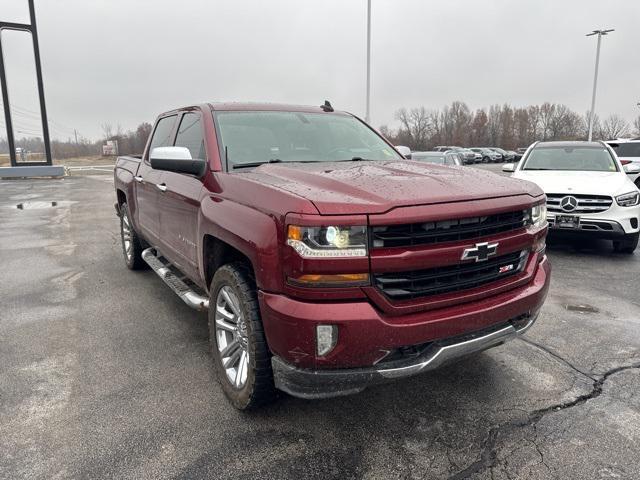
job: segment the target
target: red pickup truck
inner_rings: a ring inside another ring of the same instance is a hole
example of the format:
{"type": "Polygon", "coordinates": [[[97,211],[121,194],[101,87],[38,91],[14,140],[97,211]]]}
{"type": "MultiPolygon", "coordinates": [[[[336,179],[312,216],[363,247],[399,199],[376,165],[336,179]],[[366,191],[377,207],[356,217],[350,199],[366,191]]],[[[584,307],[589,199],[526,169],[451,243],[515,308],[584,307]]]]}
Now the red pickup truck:
{"type": "Polygon", "coordinates": [[[159,115],[142,157],[119,157],[114,174],[125,262],[131,270],[150,266],[190,307],[208,311],[212,357],[222,389],[234,406],[243,410],[273,399],[278,389],[302,398],[321,398],[358,392],[370,385],[427,371],[453,359],[498,345],[526,331],[534,323],[548,291],[550,266],[544,252],[547,229],[544,193],[533,184],[466,167],[449,167],[407,160],[387,141],[356,116],[334,110],[328,102],[319,107],[224,103],[190,106],[159,115]]]}

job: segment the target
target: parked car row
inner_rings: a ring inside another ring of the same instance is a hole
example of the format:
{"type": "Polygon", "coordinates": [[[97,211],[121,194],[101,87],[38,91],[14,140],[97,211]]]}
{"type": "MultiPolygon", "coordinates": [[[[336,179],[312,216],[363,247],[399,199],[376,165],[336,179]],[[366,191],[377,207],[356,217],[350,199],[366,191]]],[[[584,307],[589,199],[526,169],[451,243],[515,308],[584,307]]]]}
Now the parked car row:
{"type": "Polygon", "coordinates": [[[495,147],[477,147],[467,148],[456,146],[437,146],[432,150],[439,152],[455,151],[461,154],[463,159],[463,163],[467,164],[480,163],[500,163],[518,161],[522,156],[527,148],[520,148],[516,151],[509,151],[495,147]]]}

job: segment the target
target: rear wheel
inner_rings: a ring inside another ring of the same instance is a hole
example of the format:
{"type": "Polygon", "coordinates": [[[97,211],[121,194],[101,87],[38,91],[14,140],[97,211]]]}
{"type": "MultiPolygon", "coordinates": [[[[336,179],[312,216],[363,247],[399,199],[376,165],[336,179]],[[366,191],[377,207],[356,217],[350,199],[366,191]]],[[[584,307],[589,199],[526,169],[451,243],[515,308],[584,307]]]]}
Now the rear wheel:
{"type": "Polygon", "coordinates": [[[120,223],[122,247],[125,261],[128,268],[132,270],[141,270],[147,268],[147,263],[143,260],[142,255],[143,248],[142,241],[133,227],[127,204],[123,203],[120,207],[120,223]]]}
{"type": "Polygon", "coordinates": [[[635,250],[638,244],[639,239],[640,235],[639,233],[625,235],[621,240],[614,240],[613,243],[614,251],[620,253],[632,254],[635,250]]]}
{"type": "Polygon", "coordinates": [[[482,162],[485,163],[490,163],[490,158],[485,156],[484,158],[483,156],[482,162]]]}
{"type": "Polygon", "coordinates": [[[218,269],[213,278],[210,290],[209,329],[211,350],[218,380],[225,394],[234,407],[244,410],[259,406],[269,402],[275,398],[276,394],[271,366],[271,360],[261,322],[255,284],[249,269],[242,263],[234,263],[225,265],[218,269]]]}

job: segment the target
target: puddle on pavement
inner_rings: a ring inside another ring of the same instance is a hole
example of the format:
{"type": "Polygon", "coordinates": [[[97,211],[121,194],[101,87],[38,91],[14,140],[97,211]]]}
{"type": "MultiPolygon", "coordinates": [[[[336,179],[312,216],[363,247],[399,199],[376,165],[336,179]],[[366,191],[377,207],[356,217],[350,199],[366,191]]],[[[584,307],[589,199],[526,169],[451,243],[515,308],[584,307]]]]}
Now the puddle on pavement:
{"type": "Polygon", "coordinates": [[[590,305],[584,304],[568,304],[564,306],[567,310],[576,312],[581,313],[598,313],[599,311],[597,308],[590,305]]]}
{"type": "Polygon", "coordinates": [[[76,202],[71,201],[49,201],[51,202],[43,201],[26,201],[28,202],[23,202],[16,205],[15,208],[22,210],[43,209],[54,208],[64,206],[68,206],[76,202]]]}

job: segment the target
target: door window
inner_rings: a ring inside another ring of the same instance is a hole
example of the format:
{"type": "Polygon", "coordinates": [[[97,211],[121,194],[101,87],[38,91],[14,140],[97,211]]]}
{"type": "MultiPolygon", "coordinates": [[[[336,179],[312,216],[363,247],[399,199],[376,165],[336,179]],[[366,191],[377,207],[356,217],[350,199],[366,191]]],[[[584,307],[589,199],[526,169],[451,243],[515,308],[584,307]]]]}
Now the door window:
{"type": "Polygon", "coordinates": [[[206,160],[206,155],[200,115],[196,113],[187,113],[182,117],[175,141],[175,146],[184,147],[189,150],[193,159],[199,159],[206,160]]]}
{"type": "Polygon", "coordinates": [[[176,117],[175,115],[173,116],[165,117],[159,120],[156,125],[150,145],[149,150],[150,153],[154,148],[158,147],[171,146],[171,135],[175,121],[176,117]]]}

